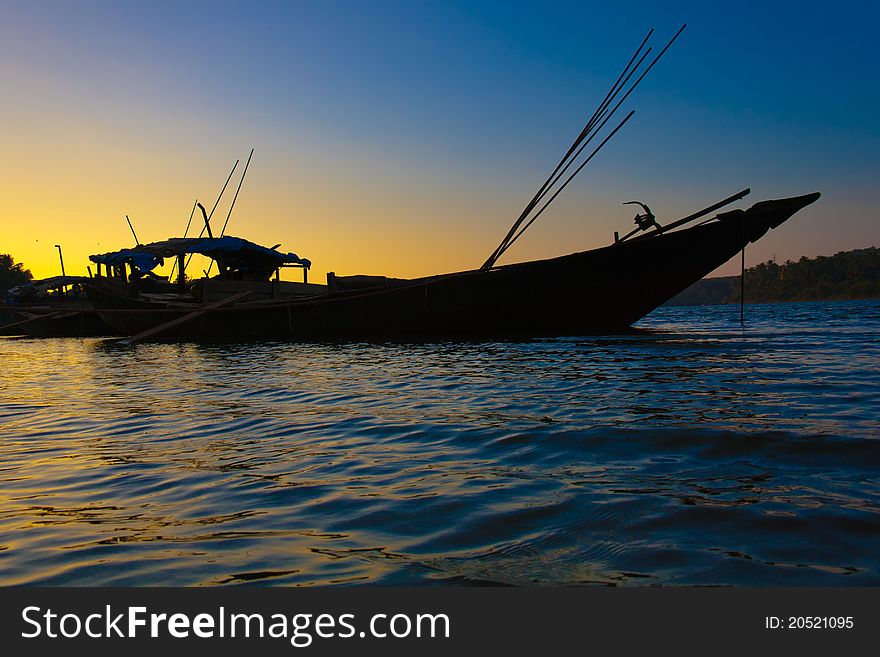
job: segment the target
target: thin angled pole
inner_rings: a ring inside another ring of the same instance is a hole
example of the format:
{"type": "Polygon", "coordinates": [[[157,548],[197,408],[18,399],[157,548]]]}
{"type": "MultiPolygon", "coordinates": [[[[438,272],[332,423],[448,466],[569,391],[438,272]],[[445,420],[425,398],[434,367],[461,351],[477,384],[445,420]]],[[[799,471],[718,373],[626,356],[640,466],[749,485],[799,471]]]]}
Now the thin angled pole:
{"type": "MultiPolygon", "coordinates": [[[[490,269],[497,260],[525,231],[550,204],[573,178],[608,140],[616,132],[633,116],[631,112],[599,146],[575,171],[565,182],[560,189],[556,191],[550,199],[529,222],[512,237],[506,239],[484,264],[481,269],[490,269]]],[[[593,134],[597,134],[649,72],[663,56],[684,30],[688,24],[683,24],[676,33],[642,73],[602,122],[595,130],[593,134]]],[[[586,145],[585,143],[574,157],[576,159],[586,145]]],[[[644,54],[638,65],[645,58],[644,54]]],[[[558,179],[553,181],[553,186],[558,179]]]]}
{"type": "Polygon", "coordinates": [[[700,218],[714,211],[737,201],[750,194],[750,188],[745,188],[739,192],[699,211],[680,219],[660,227],[653,231],[636,237],[629,240],[626,238],[621,239],[620,242],[627,241],[635,241],[645,239],[659,235],[700,218]]]}
{"type": "Polygon", "coordinates": [[[221,233],[221,237],[224,235],[229,219],[231,215],[244,180],[247,173],[252,156],[255,150],[252,147],[241,178],[238,185],[225,221],[221,233]]]}
{"type": "Polygon", "coordinates": [[[63,259],[62,249],[60,244],[56,244],[55,246],[58,250],[61,268],[62,274],[62,276],[66,276],[63,259]]]}
{"type": "Polygon", "coordinates": [[[137,246],[141,245],[140,244],[132,224],[127,214],[125,216],[129,227],[134,238],[137,246]]]}
{"type": "MultiPolygon", "coordinates": [[[[601,123],[595,130],[591,136],[582,144],[576,153],[550,186],[553,187],[562,176],[571,164],[591,141],[595,135],[599,133],[605,125],[641,82],[647,74],[662,57],[686,27],[686,24],[684,24],[642,73],[613,108],[605,116],[601,123]]],[[[627,77],[624,85],[641,65],[651,49],[648,49],[642,56],[637,65],[627,77]]]]}
{"type": "MultiPolygon", "coordinates": [[[[552,187],[551,181],[563,165],[571,156],[580,143],[586,138],[600,118],[607,106],[629,79],[634,71],[638,69],[643,59],[652,48],[648,49],[633,71],[628,71],[655,30],[651,28],[618,77],[590,118],[572,145],[546,180],[535,196],[537,198],[544,195],[547,191],[548,185],[552,187]]],[[[538,203],[534,200],[533,207],[538,203]]]]}
{"type": "Polygon", "coordinates": [[[605,138],[593,151],[581,165],[577,168],[551,197],[520,231],[512,238],[503,250],[499,253],[499,257],[524,233],[547,208],[564,189],[618,131],[625,125],[634,114],[635,110],[631,110],[626,116],[605,138]]]}
{"type": "MultiPolygon", "coordinates": [[[[207,216],[206,221],[199,234],[199,237],[202,237],[218,204],[224,193],[226,188],[240,161],[241,160],[237,159],[219,194],[210,214],[207,216]]],[[[184,264],[184,272],[192,258],[192,253],[184,264]]]]}
{"type": "Polygon", "coordinates": [[[196,197],[189,216],[187,224],[184,232],[183,237],[186,238],[189,228],[191,224],[192,218],[194,216],[194,212],[198,203],[198,198],[196,197]]]}
{"type": "MultiPolygon", "coordinates": [[[[251,159],[255,149],[252,148],[248,158],[231,204],[228,213],[221,231],[220,237],[223,237],[239,193],[248,170],[251,159]]],[[[209,267],[206,272],[206,276],[210,274],[214,262],[213,260],[209,263],[209,267]]]]}
{"type": "Polygon", "coordinates": [[[208,216],[207,220],[209,223],[225,191],[232,176],[240,161],[237,159],[229,175],[226,180],[216,201],[209,215],[208,216]]]}
{"type": "MultiPolygon", "coordinates": [[[[601,112],[597,111],[596,121],[602,120],[598,127],[593,126],[589,135],[559,172],[555,176],[552,181],[543,191],[536,195],[534,202],[528,213],[553,189],[569,168],[580,156],[584,150],[602,130],[620,106],[622,100],[608,113],[606,104],[610,103],[632,76],[641,66],[647,56],[653,48],[648,48],[642,55],[635,67],[628,74],[620,87],[604,101],[605,108],[600,108],[601,112]]],[[[499,247],[493,255],[492,265],[519,236],[533,223],[537,216],[536,214],[516,235],[511,237],[499,247]]],[[[549,201],[540,211],[542,213],[549,201]]],[[[554,194],[554,198],[559,194],[554,194]]]]}
{"type": "MultiPolygon", "coordinates": [[[[601,131],[616,112],[626,97],[626,95],[609,113],[606,108],[600,116],[601,122],[589,136],[581,145],[565,166],[556,176],[545,192],[540,195],[538,200],[544,197],[549,190],[555,186],[569,168],[577,159],[583,151],[601,131]]],[[[649,48],[642,56],[637,65],[629,74],[625,80],[624,85],[628,82],[632,75],[636,72],[652,49],[649,48]]],[[[635,85],[626,93],[627,97],[635,85]]]]}
{"type": "Polygon", "coordinates": [[[202,237],[210,220],[226,189],[240,161],[237,159],[220,192],[210,214],[207,215],[206,224],[202,226],[199,237],[202,237]]]}
{"type": "Polygon", "coordinates": [[[210,218],[205,212],[205,208],[199,204],[199,208],[203,216],[204,224],[204,228],[207,230],[209,239],[213,239],[213,234],[210,225],[210,218]]]}
{"type": "Polygon", "coordinates": [[[490,268],[514,233],[535,207],[560,169],[566,162],[587,135],[591,132],[596,121],[603,111],[610,99],[615,95],[622,80],[655,29],[651,28],[619,76],[571,146],[541,186],[499,245],[487,260],[481,268],[485,269],[490,268]]]}

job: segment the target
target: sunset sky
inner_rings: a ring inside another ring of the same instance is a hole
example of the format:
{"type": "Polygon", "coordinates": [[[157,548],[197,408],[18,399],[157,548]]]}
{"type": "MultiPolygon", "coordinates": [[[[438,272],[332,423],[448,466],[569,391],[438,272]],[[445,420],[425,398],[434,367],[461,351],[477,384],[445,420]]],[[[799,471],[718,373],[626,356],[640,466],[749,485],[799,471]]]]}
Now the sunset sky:
{"type": "MultiPolygon", "coordinates": [[[[636,109],[635,117],[503,259],[504,263],[554,256],[603,245],[632,226],[631,198],[647,201],[663,224],[749,186],[753,192],[738,208],[765,199],[822,191],[822,199],[749,250],[748,262],[809,256],[880,244],[876,189],[880,171],[880,87],[875,32],[880,13],[874,2],[724,4],[701,2],[533,3],[501,2],[11,2],[0,2],[0,78],[2,82],[3,152],[0,161],[0,253],[9,252],[39,277],[58,274],[56,243],[63,246],[67,273],[85,273],[88,255],[133,245],[124,215],[130,215],[142,243],[181,235],[195,197],[211,207],[234,161],[256,150],[227,232],[310,258],[315,281],[329,271],[409,277],[479,267],[563,153],[651,26],[656,50],[686,21],[689,28],[621,109],[636,109]]],[[[236,180],[216,212],[223,223],[236,180]]],[[[718,272],[738,272],[738,260],[718,272]]]]}

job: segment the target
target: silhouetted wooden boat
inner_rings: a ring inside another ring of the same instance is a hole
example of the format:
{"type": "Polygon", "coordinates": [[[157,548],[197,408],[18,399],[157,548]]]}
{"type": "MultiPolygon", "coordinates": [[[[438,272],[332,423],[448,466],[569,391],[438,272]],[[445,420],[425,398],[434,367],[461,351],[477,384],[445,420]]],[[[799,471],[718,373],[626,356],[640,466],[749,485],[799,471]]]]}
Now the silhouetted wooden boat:
{"type": "Polygon", "coordinates": [[[2,303],[2,316],[6,320],[0,328],[0,335],[22,335],[34,337],[84,337],[112,335],[113,331],[99,316],[82,289],[82,284],[89,278],[76,276],[57,276],[30,282],[12,289],[8,292],[6,301],[2,303]]]}
{"type": "MultiPolygon", "coordinates": [[[[340,279],[330,276],[330,285],[301,288],[298,295],[273,292],[274,281],[217,281],[233,296],[201,299],[188,302],[127,295],[101,284],[101,278],[89,280],[86,288],[101,318],[121,334],[134,335],[160,328],[148,337],[181,340],[210,340],[366,338],[386,337],[407,338],[454,335],[567,335],[621,331],[713,270],[819,197],[819,192],[797,197],[759,202],[747,210],[727,211],[686,229],[679,221],[664,228],[654,224],[651,232],[598,249],[554,258],[408,280],[368,277],[355,282],[354,289],[339,289],[340,279]]],[[[685,220],[691,221],[703,216],[698,212],[685,220]]]]}
{"type": "Polygon", "coordinates": [[[233,237],[213,238],[208,214],[200,203],[208,238],[172,240],[90,258],[99,265],[99,277],[87,284],[88,293],[103,320],[132,339],[302,339],[446,336],[450,335],[573,334],[621,331],[713,270],[819,197],[819,193],[757,203],[747,210],[728,211],[693,225],[696,221],[750,193],[748,189],[682,219],[661,226],[646,205],[634,200],[645,212],[635,217],[636,229],[607,247],[550,259],[500,266],[496,263],[633,115],[632,110],[590,150],[585,150],[603,131],[618,109],[684,30],[684,25],[649,63],[651,29],[569,148],[480,269],[407,280],[371,276],[339,277],[329,274],[326,286],[306,282],[310,262],[233,237]],[[220,275],[189,286],[184,277],[186,254],[203,253],[218,263],[220,275]],[[144,289],[144,274],[169,256],[179,259],[178,283],[154,282],[160,288],[152,293],[144,289]],[[277,273],[280,266],[303,266],[304,283],[281,282],[277,273]],[[111,269],[112,277],[100,277],[102,264],[111,269]]]}

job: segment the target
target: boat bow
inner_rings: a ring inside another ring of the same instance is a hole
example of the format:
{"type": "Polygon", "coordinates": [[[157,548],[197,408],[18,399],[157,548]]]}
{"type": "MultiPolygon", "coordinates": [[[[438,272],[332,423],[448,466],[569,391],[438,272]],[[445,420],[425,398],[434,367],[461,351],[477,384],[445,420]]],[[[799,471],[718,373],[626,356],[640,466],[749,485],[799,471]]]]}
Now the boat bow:
{"type": "Polygon", "coordinates": [[[763,225],[768,229],[778,227],[796,213],[814,202],[821,196],[820,192],[814,192],[809,194],[788,198],[762,201],[753,205],[748,211],[758,225],[763,225]]]}

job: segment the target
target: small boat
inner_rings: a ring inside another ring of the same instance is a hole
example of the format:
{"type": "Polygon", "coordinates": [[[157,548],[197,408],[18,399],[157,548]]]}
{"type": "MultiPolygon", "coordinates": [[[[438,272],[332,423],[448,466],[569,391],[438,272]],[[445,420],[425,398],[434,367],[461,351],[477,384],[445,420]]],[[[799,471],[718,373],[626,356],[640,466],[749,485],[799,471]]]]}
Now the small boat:
{"type": "MultiPolygon", "coordinates": [[[[675,222],[664,227],[655,223],[651,231],[631,239],[620,239],[605,247],[549,259],[465,271],[408,280],[379,277],[339,277],[329,274],[327,285],[269,280],[273,264],[297,264],[307,270],[306,262],[291,254],[272,256],[243,244],[249,255],[231,266],[227,253],[213,244],[179,243],[178,258],[194,247],[221,260],[221,274],[215,279],[203,279],[184,293],[162,298],[120,287],[118,278],[107,285],[100,276],[86,282],[86,290],[102,320],[124,335],[177,340],[201,340],[414,338],[461,335],[570,335],[621,331],[716,268],[818,198],[819,192],[796,197],[758,202],[746,210],[725,211],[689,228],[675,222]]],[[[128,265],[133,252],[170,252],[171,241],[129,249],[128,265]]],[[[124,253],[91,256],[92,262],[127,261],[124,253]]],[[[706,214],[702,211],[684,219],[695,221],[706,214]]]]}
{"type": "Polygon", "coordinates": [[[24,335],[32,337],[83,337],[112,335],[113,331],[101,319],[84,292],[83,285],[89,277],[71,276],[57,276],[29,282],[11,289],[7,292],[5,301],[0,306],[5,323],[0,326],[0,335],[24,335]]]}

